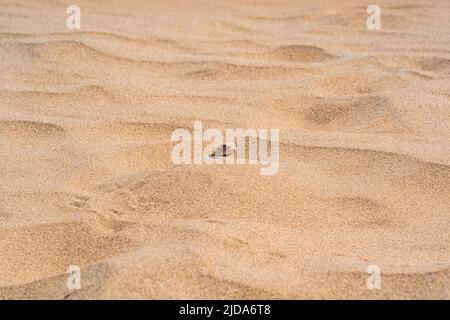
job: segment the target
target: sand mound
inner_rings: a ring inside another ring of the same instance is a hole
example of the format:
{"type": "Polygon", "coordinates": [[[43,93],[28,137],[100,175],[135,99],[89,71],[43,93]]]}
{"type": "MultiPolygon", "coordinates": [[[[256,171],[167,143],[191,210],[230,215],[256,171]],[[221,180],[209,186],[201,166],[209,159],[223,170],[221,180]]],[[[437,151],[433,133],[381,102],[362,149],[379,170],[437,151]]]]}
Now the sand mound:
{"type": "Polygon", "coordinates": [[[62,127],[49,123],[45,123],[30,121],[25,121],[19,120],[17,121],[0,121],[0,133],[3,139],[12,139],[19,143],[19,141],[31,143],[35,142],[44,141],[55,142],[63,139],[66,135],[66,131],[62,127]]]}
{"type": "Polygon", "coordinates": [[[0,263],[3,270],[0,281],[2,285],[13,284],[49,276],[65,272],[69,265],[85,265],[114,254],[127,244],[117,236],[102,236],[99,232],[84,224],[76,223],[60,223],[25,227],[18,229],[11,229],[3,230],[0,240],[1,244],[1,254],[10,257],[0,263]]]}

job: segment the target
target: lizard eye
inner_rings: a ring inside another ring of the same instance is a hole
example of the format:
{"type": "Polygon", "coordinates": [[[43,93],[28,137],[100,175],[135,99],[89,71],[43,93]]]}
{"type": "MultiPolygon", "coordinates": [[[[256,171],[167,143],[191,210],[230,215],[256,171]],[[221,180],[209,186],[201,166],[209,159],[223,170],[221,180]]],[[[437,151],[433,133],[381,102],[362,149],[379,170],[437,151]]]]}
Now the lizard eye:
{"type": "Polygon", "coordinates": [[[224,144],[216,148],[214,152],[209,156],[212,157],[226,157],[230,155],[234,152],[234,148],[231,146],[224,144]]]}

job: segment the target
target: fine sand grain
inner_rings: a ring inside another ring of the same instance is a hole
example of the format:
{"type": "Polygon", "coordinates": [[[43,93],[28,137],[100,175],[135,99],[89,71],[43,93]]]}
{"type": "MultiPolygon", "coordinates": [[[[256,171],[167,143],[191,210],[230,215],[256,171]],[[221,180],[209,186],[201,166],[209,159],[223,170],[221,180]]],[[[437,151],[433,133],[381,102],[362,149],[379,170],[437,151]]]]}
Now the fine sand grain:
{"type": "Polygon", "coordinates": [[[381,0],[382,30],[370,32],[366,27],[367,1],[269,1],[144,0],[110,1],[76,0],[81,9],[81,30],[68,30],[66,9],[73,1],[0,0],[0,299],[102,299],[111,298],[180,299],[351,298],[450,299],[450,2],[446,0],[381,0]],[[280,130],[280,173],[264,177],[255,165],[173,165],[171,134],[177,127],[192,130],[194,121],[201,120],[205,128],[259,128],[280,130]],[[81,290],[66,288],[67,268],[71,265],[81,266],[81,290]],[[370,264],[381,268],[381,290],[369,290],[366,283],[370,264]]]}

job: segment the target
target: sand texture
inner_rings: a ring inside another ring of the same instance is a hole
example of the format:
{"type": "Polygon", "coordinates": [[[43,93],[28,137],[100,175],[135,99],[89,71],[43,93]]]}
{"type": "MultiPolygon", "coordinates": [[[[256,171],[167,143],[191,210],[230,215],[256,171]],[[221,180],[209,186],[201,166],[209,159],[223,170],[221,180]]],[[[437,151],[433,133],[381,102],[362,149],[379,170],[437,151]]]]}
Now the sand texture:
{"type": "Polygon", "coordinates": [[[366,29],[367,1],[326,1],[260,0],[206,1],[0,0],[0,299],[269,299],[450,299],[450,2],[446,0],[377,0],[382,12],[382,28],[378,32],[366,29]],[[204,128],[263,128],[280,130],[280,165],[278,175],[263,176],[256,165],[173,165],[171,133],[178,128],[192,129],[195,120],[202,120],[204,128]],[[68,30],[66,6],[75,3],[81,8],[81,30],[68,30]],[[66,288],[67,269],[71,264],[81,267],[81,290],[66,288]],[[370,264],[381,267],[381,289],[369,290],[366,283],[370,264]]]}

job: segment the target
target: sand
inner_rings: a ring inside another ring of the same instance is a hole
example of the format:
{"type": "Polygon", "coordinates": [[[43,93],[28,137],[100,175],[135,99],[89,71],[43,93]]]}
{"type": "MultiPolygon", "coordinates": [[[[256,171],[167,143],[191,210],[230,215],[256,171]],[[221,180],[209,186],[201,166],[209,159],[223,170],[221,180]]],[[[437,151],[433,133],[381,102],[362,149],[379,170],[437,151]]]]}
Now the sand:
{"type": "Polygon", "coordinates": [[[76,0],[81,9],[81,30],[66,29],[68,1],[1,0],[0,11],[0,299],[358,299],[450,299],[450,3],[446,0],[376,1],[382,11],[382,30],[368,31],[366,1],[255,1],[165,1],[108,1],[76,0]],[[260,128],[280,130],[280,167],[277,175],[263,176],[256,165],[173,165],[171,134],[177,128],[192,129],[195,119],[210,128],[260,128]],[[71,264],[81,267],[81,290],[66,288],[67,269],[71,264]],[[381,289],[367,289],[367,266],[376,265],[381,269],[381,289]]]}

